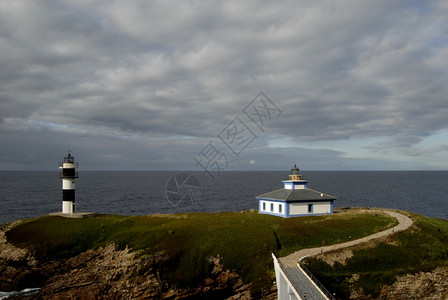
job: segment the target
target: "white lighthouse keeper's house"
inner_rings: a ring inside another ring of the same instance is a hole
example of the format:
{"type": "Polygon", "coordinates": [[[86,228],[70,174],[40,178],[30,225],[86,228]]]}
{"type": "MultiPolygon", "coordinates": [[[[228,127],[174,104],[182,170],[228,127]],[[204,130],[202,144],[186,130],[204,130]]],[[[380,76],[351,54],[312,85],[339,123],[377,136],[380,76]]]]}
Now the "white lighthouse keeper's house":
{"type": "Polygon", "coordinates": [[[294,165],[289,176],[289,180],[283,180],[284,188],[273,191],[255,197],[259,200],[259,212],[283,217],[293,217],[315,215],[333,214],[333,203],[337,199],[333,196],[307,188],[308,180],[304,180],[299,172],[299,169],[294,165]]]}
{"type": "Polygon", "coordinates": [[[63,161],[59,163],[59,169],[63,169],[59,173],[59,177],[62,178],[63,199],[62,204],[62,214],[72,214],[76,212],[75,201],[75,178],[78,178],[78,174],[75,170],[78,166],[78,162],[75,162],[74,158],[69,152],[67,156],[65,156],[63,161]]]}

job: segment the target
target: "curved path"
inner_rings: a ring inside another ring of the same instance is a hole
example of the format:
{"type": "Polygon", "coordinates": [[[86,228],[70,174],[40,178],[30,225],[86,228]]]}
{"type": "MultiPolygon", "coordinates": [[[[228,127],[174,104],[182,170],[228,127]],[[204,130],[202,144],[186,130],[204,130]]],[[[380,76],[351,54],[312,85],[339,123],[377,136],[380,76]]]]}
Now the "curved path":
{"type": "Polygon", "coordinates": [[[298,262],[306,257],[353,246],[386,236],[408,229],[414,222],[408,217],[398,212],[386,210],[368,210],[368,212],[373,213],[383,212],[397,219],[399,224],[392,228],[355,240],[343,243],[328,246],[305,249],[300,250],[282,258],[278,258],[278,261],[283,272],[293,286],[296,292],[300,293],[302,299],[327,299],[315,284],[301,268],[298,262]],[[304,293],[306,293],[304,298],[304,293]]]}

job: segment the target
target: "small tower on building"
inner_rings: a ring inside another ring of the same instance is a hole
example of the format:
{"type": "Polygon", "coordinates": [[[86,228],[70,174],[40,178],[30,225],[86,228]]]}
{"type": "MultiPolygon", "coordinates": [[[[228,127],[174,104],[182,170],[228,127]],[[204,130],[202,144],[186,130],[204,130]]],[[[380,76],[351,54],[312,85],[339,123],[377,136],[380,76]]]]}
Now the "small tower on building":
{"type": "Polygon", "coordinates": [[[295,189],[305,189],[307,188],[308,180],[302,180],[302,174],[301,176],[300,171],[297,167],[295,163],[294,166],[291,170],[291,174],[289,176],[289,180],[286,180],[282,181],[284,185],[284,189],[288,190],[295,189]]]}
{"type": "Polygon", "coordinates": [[[78,178],[78,172],[75,171],[78,166],[78,162],[75,162],[74,158],[69,151],[68,155],[64,157],[63,161],[59,163],[59,169],[63,169],[59,173],[59,177],[62,178],[63,199],[62,204],[62,213],[71,214],[76,212],[75,201],[75,179],[78,178]]]}

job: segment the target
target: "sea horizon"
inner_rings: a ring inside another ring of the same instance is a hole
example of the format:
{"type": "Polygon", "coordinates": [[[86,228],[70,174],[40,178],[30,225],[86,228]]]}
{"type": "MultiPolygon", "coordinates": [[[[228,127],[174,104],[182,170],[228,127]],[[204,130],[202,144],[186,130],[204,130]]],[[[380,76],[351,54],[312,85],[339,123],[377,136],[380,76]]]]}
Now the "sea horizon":
{"type": "MultiPolygon", "coordinates": [[[[289,171],[228,171],[218,174],[213,178],[199,171],[104,171],[82,170],[76,180],[76,205],[78,211],[92,211],[97,213],[131,215],[148,215],[158,213],[210,212],[239,211],[253,209],[258,211],[258,202],[255,196],[284,187],[282,181],[288,178],[289,171]],[[170,180],[178,174],[186,174],[197,178],[198,197],[194,199],[186,198],[170,199],[170,180]]],[[[370,207],[398,209],[437,218],[448,219],[448,186],[444,183],[448,182],[448,171],[306,171],[301,172],[311,188],[336,197],[334,207],[370,207]]],[[[62,184],[57,171],[20,171],[0,171],[0,202],[3,208],[0,213],[0,224],[22,218],[36,217],[61,210],[62,196],[62,184]]]]}
{"type": "MultiPolygon", "coordinates": [[[[353,170],[307,170],[300,169],[301,172],[429,172],[447,172],[448,169],[411,169],[407,170],[403,169],[385,170],[386,169],[376,170],[370,170],[366,169],[358,170],[355,169],[353,170]]],[[[127,170],[123,169],[83,169],[79,172],[200,172],[204,172],[197,169],[193,169],[165,170],[151,170],[131,169],[127,170]]],[[[5,170],[0,170],[0,172],[54,172],[58,173],[58,169],[30,169],[32,170],[18,169],[14,170],[4,169],[5,170]]],[[[286,172],[288,171],[277,169],[279,170],[234,170],[224,169],[219,171],[222,173],[237,172],[286,172]]]]}

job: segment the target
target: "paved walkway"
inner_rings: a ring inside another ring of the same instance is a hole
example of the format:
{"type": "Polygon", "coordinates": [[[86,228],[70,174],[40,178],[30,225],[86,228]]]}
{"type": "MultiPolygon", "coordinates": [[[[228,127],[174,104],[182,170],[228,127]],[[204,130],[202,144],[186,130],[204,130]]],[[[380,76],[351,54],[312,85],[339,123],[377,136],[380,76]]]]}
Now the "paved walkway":
{"type": "Polygon", "coordinates": [[[327,299],[316,286],[302,270],[298,265],[299,260],[309,256],[313,256],[318,254],[345,248],[349,247],[383,237],[408,229],[413,223],[409,217],[397,212],[386,210],[368,210],[369,213],[376,213],[383,212],[397,219],[399,224],[392,228],[352,241],[328,246],[305,249],[297,251],[285,257],[279,259],[279,264],[296,290],[303,296],[303,291],[306,291],[306,299],[327,299]]]}

